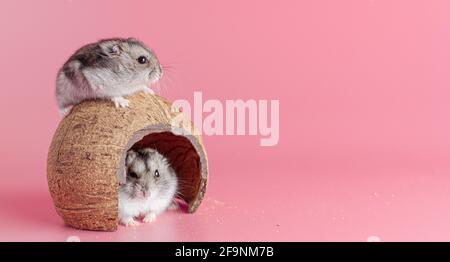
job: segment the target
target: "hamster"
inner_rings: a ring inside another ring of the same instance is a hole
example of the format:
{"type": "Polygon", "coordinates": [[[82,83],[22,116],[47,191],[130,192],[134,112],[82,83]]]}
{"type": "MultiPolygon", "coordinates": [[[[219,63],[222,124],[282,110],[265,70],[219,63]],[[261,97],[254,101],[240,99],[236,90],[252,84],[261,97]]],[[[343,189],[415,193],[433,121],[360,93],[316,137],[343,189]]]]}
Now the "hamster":
{"type": "Polygon", "coordinates": [[[98,42],[85,45],[76,51],[68,60],[58,72],[56,83],[56,97],[61,116],[65,116],[69,112],[73,105],[80,103],[82,101],[92,99],[109,99],[114,103],[116,107],[128,107],[129,101],[123,97],[141,91],[153,93],[147,86],[158,81],[163,76],[163,71],[158,59],[152,50],[147,47],[141,42],[133,38],[124,39],[122,38],[112,38],[98,41],[98,42]]]}
{"type": "Polygon", "coordinates": [[[126,226],[133,226],[139,224],[135,219],[139,217],[143,217],[143,222],[151,222],[155,220],[158,215],[173,205],[178,188],[178,182],[176,174],[166,158],[154,149],[148,148],[137,150],[128,150],[126,158],[126,182],[119,187],[119,222],[126,226]]]}

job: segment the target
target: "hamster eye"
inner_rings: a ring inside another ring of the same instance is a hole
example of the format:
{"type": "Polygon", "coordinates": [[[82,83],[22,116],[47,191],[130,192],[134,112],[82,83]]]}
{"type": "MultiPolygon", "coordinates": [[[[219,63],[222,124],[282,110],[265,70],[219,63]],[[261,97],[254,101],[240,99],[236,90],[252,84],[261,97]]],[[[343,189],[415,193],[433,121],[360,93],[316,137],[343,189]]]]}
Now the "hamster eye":
{"type": "Polygon", "coordinates": [[[144,56],[140,56],[137,60],[140,64],[144,64],[147,63],[147,58],[144,56]]]}
{"type": "Polygon", "coordinates": [[[129,174],[130,177],[134,178],[138,178],[138,176],[135,172],[131,171],[129,174]]]}
{"type": "Polygon", "coordinates": [[[160,177],[159,171],[157,170],[155,170],[154,176],[158,178],[160,177]]]}

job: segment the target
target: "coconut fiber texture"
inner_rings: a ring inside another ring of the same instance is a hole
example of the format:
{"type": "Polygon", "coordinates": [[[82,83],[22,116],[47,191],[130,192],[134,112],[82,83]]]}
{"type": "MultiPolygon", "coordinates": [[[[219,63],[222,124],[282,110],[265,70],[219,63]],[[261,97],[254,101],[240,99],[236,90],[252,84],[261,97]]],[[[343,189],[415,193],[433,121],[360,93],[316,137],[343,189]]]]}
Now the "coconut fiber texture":
{"type": "Polygon", "coordinates": [[[47,174],[49,189],[57,212],[67,224],[75,228],[91,230],[112,231],[116,230],[118,225],[118,192],[119,182],[125,181],[125,158],[127,150],[133,148],[152,147],[168,158],[176,172],[181,183],[180,189],[182,198],[188,205],[188,212],[194,212],[199,206],[204,196],[206,188],[208,171],[206,154],[201,137],[194,132],[191,124],[184,115],[176,110],[171,111],[171,104],[162,97],[143,93],[139,93],[129,97],[130,104],[129,108],[116,108],[112,102],[105,100],[86,101],[74,107],[70,113],[60,123],[55,133],[48,153],[47,174]]]}

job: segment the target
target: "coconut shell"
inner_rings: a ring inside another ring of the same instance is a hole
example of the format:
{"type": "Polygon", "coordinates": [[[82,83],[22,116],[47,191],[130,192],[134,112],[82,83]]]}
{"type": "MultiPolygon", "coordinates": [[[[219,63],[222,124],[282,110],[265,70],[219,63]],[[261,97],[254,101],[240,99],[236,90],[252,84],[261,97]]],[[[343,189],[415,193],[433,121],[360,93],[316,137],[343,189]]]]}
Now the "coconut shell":
{"type": "Polygon", "coordinates": [[[47,174],[49,189],[57,212],[63,219],[66,224],[75,228],[91,230],[112,231],[117,230],[118,220],[118,192],[119,182],[125,181],[125,158],[127,150],[134,148],[151,147],[156,149],[168,159],[176,172],[181,185],[180,194],[182,198],[188,205],[188,212],[194,212],[199,206],[205,194],[208,174],[207,157],[201,137],[195,131],[192,124],[182,113],[172,109],[171,104],[160,96],[142,93],[128,97],[131,105],[127,108],[116,108],[112,102],[105,100],[98,100],[86,101],[74,106],[69,115],[62,119],[55,133],[48,153],[47,174]]]}

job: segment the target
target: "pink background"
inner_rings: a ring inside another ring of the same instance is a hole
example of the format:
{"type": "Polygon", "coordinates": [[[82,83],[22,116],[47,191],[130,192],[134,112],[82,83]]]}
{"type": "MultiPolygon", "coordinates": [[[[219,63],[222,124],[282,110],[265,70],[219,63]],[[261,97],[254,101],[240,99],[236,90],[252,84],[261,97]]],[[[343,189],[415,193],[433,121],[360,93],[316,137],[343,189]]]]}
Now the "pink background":
{"type": "Polygon", "coordinates": [[[365,241],[372,235],[384,241],[450,241],[450,123],[450,1],[400,0],[220,1],[44,1],[2,0],[0,4],[0,29],[1,115],[0,155],[3,179],[0,184],[0,241],[64,241],[70,236],[77,236],[82,241],[217,241],[365,241]],[[166,213],[154,223],[134,228],[122,228],[112,233],[78,231],[65,226],[53,209],[46,182],[46,160],[48,147],[59,120],[53,92],[56,72],[68,56],[80,45],[110,36],[138,37],[155,49],[163,64],[174,67],[165,76],[160,93],[172,100],[182,98],[191,99],[194,91],[202,91],[204,99],[280,99],[280,141],[276,147],[259,148],[259,136],[204,136],[210,160],[210,182],[205,202],[195,215],[173,212],[166,213]]]}

